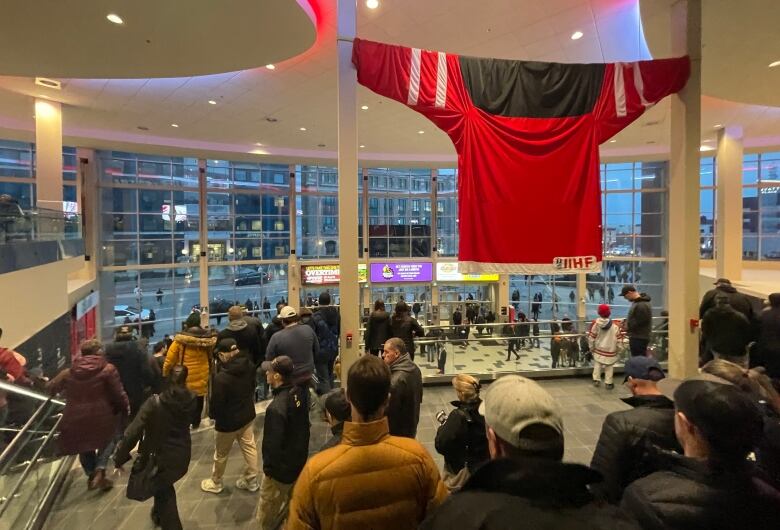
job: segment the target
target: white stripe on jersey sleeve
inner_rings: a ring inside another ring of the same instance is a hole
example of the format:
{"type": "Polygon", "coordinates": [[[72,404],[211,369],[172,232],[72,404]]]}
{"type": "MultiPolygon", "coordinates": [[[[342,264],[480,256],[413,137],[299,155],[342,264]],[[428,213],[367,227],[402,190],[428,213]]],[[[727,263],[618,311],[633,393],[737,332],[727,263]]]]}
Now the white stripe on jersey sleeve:
{"type": "Polygon", "coordinates": [[[416,105],[418,100],[420,84],[421,58],[421,49],[417,48],[412,48],[410,80],[407,104],[411,106],[416,105]]]}
{"type": "Polygon", "coordinates": [[[448,76],[447,66],[446,53],[442,52],[438,52],[437,75],[437,81],[435,103],[435,107],[439,108],[443,108],[446,102],[447,88],[447,74],[448,76]]]}

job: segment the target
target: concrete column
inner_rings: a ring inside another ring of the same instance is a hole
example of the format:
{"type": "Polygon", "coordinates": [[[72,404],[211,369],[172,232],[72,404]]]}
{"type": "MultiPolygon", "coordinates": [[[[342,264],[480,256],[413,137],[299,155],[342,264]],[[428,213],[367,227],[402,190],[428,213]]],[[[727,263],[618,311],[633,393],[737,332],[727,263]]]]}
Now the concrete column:
{"type": "Polygon", "coordinates": [[[672,6],[671,19],[672,49],[675,55],[689,54],[691,61],[691,75],[685,88],[678,94],[671,97],[671,137],[669,199],[669,227],[675,231],[673,237],[669,237],[667,298],[670,315],[669,328],[669,372],[674,377],[685,377],[696,373],[698,362],[697,334],[690,328],[689,320],[698,316],[699,236],[699,169],[701,74],[701,0],[681,0],[672,6]]]}
{"type": "Polygon", "coordinates": [[[440,294],[439,290],[438,281],[432,283],[430,306],[431,304],[431,315],[432,325],[436,326],[440,325],[441,317],[441,312],[439,300],[440,300],[440,294]],[[436,308],[434,314],[434,307],[436,308]]]}
{"type": "Polygon", "coordinates": [[[718,131],[718,143],[716,157],[716,234],[716,265],[717,277],[724,277],[733,280],[740,280],[742,271],[742,169],[744,151],[743,144],[743,132],[741,126],[729,126],[718,131]]]}
{"type": "MultiPolygon", "coordinates": [[[[200,253],[198,257],[199,277],[199,303],[202,308],[209,309],[208,268],[208,231],[207,190],[206,159],[198,159],[199,181],[199,233],[200,253]]],[[[210,316],[202,312],[201,325],[205,327],[208,325],[210,316]]]]}
{"type": "Polygon", "coordinates": [[[62,181],[62,120],[61,103],[40,99],[35,99],[36,135],[36,185],[37,207],[61,211],[63,198],[62,181]]]}
{"type": "Polygon", "coordinates": [[[358,204],[357,107],[357,90],[356,71],[351,62],[352,50],[352,41],[356,34],[356,0],[338,0],[337,28],[338,66],[337,86],[338,112],[338,171],[339,179],[338,194],[340,273],[339,293],[340,297],[341,330],[340,345],[342,386],[346,386],[346,374],[352,364],[358,357],[359,330],[360,326],[358,271],[358,213],[357,208],[358,204]],[[352,336],[352,342],[347,342],[347,335],[352,336]]]}
{"type": "Polygon", "coordinates": [[[288,292],[287,301],[289,305],[298,311],[300,310],[300,293],[301,285],[300,272],[297,257],[297,215],[296,192],[296,180],[295,165],[290,164],[289,169],[288,220],[290,236],[289,241],[290,252],[288,256],[287,276],[288,284],[288,292]]]}

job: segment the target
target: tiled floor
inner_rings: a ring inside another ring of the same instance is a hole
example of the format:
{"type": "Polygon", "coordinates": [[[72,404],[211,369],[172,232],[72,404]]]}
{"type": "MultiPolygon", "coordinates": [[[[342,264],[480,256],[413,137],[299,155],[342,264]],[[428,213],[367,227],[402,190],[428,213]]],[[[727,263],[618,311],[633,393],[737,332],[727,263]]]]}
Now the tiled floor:
{"type": "MultiPolygon", "coordinates": [[[[258,495],[236,490],[233,485],[241,470],[242,459],[237,447],[233,448],[224,480],[227,488],[219,495],[204,493],[199,488],[200,481],[210,476],[213,448],[213,436],[210,429],[193,434],[193,458],[188,475],[177,483],[178,506],[185,529],[228,528],[256,528],[254,517],[258,495]]],[[[119,477],[115,488],[107,493],[87,492],[85,479],[80,469],[74,468],[66,480],[64,492],[58,500],[46,526],[50,529],[141,530],[153,528],[149,517],[151,502],[139,503],[126,499],[124,495],[125,476],[119,477]]],[[[592,387],[588,378],[540,381],[542,385],[557,399],[563,409],[566,441],[565,460],[584,463],[589,462],[604,416],[610,412],[627,408],[618,398],[624,392],[619,386],[613,391],[592,387]]],[[[434,415],[440,410],[451,411],[450,401],[456,398],[450,386],[425,388],[418,434],[418,438],[434,457],[439,465],[443,466],[443,460],[435,451],[433,444],[437,423],[434,415]]],[[[326,439],[327,429],[322,423],[313,425],[312,445],[317,447],[326,439]]],[[[259,440],[262,433],[263,416],[259,414],[256,424],[259,440]]]]}

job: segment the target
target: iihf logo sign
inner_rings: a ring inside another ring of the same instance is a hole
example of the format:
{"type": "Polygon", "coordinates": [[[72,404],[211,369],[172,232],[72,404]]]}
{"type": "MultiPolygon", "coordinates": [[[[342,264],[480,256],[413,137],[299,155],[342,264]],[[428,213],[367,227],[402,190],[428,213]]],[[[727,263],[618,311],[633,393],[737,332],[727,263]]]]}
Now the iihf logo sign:
{"type": "Polygon", "coordinates": [[[592,270],[597,264],[596,256],[581,256],[577,257],[556,257],[553,261],[553,267],[557,270],[592,270]]]}

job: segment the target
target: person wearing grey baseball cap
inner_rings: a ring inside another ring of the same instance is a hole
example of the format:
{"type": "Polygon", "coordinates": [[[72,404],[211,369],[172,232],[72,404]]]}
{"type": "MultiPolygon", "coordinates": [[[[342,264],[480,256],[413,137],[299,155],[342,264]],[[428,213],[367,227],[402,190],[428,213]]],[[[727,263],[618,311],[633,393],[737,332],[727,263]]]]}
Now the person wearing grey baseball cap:
{"type": "Polygon", "coordinates": [[[426,530],[476,529],[485,530],[513,528],[600,528],[631,529],[639,527],[615,506],[595,501],[588,489],[588,485],[602,480],[600,474],[584,465],[561,462],[564,451],[564,428],[560,409],[553,397],[536,382],[518,375],[507,375],[498,379],[489,386],[479,410],[485,418],[489,450],[491,460],[477,469],[459,492],[454,494],[419,527],[426,530]]]}

